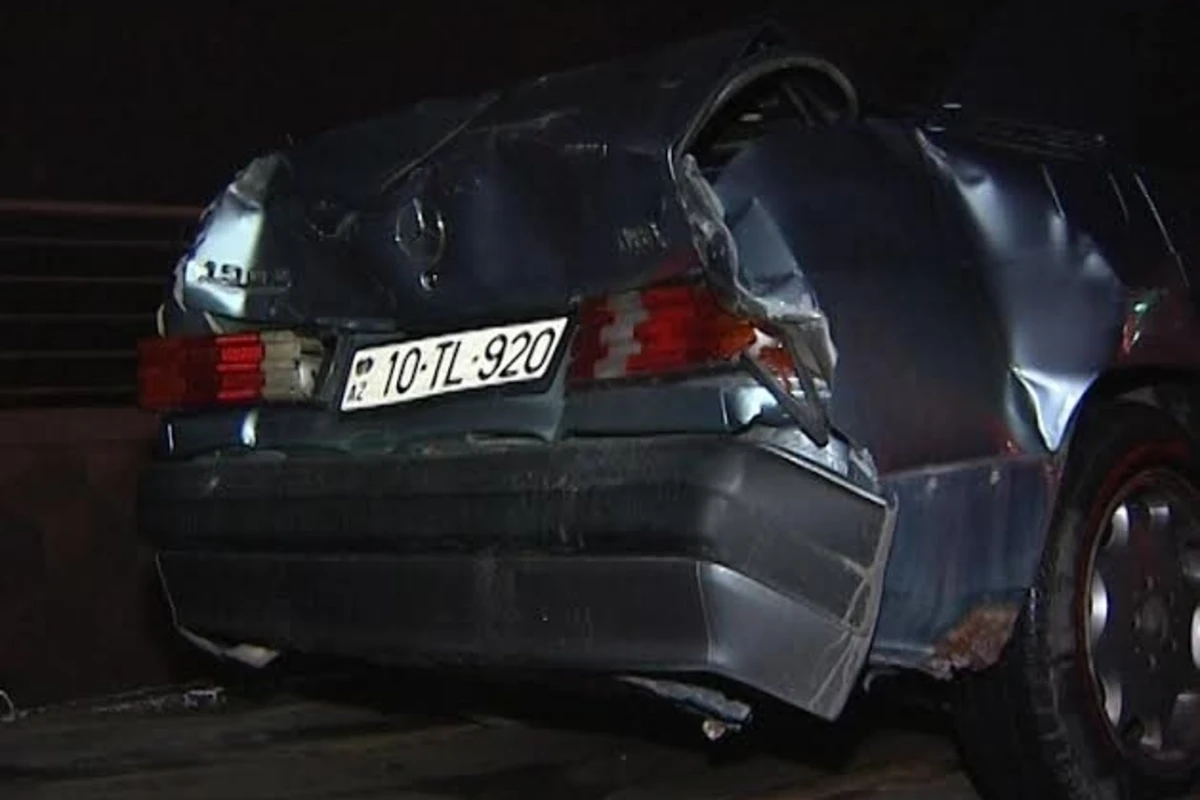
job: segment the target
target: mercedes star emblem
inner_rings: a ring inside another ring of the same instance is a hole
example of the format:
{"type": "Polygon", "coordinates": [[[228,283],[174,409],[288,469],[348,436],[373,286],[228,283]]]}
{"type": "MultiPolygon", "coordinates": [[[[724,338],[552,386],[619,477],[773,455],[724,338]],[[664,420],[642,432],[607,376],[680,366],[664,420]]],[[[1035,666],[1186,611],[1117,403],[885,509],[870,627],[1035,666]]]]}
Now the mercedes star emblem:
{"type": "Polygon", "coordinates": [[[440,260],[444,252],[446,244],[446,233],[445,224],[441,212],[419,198],[415,198],[400,210],[396,220],[394,239],[398,246],[414,266],[427,270],[440,260]]]}

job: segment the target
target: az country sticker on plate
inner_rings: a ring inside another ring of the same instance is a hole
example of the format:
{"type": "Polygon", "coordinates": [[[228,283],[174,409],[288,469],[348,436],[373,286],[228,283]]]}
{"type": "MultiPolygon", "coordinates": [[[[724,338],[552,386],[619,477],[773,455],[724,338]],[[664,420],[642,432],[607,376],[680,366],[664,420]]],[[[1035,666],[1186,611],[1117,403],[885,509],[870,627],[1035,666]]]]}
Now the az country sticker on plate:
{"type": "Polygon", "coordinates": [[[457,333],[360,349],[354,355],[341,405],[343,412],[397,404],[469,390],[540,380],[553,365],[567,326],[567,318],[554,319],[457,333]]]}

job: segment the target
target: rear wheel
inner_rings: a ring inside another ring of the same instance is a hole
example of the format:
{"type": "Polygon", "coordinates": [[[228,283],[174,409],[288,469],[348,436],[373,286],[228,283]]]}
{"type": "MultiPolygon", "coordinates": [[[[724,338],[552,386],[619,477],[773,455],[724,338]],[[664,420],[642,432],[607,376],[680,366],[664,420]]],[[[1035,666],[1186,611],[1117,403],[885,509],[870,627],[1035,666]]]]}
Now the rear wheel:
{"type": "Polygon", "coordinates": [[[991,670],[962,678],[957,712],[963,752],[981,793],[990,800],[1016,797],[1067,800],[1164,797],[1184,789],[1200,761],[1200,498],[1197,456],[1188,435],[1168,416],[1148,406],[1121,402],[1092,413],[1077,438],[1040,569],[1004,657],[991,670]]]}

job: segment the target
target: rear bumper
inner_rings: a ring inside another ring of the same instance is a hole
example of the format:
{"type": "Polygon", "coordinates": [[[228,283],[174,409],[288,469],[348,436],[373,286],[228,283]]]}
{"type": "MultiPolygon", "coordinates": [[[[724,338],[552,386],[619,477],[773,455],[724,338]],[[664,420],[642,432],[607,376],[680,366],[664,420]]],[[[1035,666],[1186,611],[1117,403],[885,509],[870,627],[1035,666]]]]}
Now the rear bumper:
{"type": "Polygon", "coordinates": [[[574,442],[500,450],[434,454],[421,458],[290,458],[274,461],[238,459],[158,464],[144,477],[141,524],[159,549],[160,569],[180,627],[211,638],[406,662],[499,664],[653,674],[710,673],[740,682],[829,719],[839,713],[864,661],[877,615],[892,525],[892,512],[882,500],[808,464],[766,448],[725,438],[662,437],[574,442]]]}

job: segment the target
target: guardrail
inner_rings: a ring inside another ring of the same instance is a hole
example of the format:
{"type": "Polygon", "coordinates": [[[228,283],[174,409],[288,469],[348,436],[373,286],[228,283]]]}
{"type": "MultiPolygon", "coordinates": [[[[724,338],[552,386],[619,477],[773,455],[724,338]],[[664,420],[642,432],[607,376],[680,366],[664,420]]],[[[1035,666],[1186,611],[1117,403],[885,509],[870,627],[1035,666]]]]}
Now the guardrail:
{"type": "Polygon", "coordinates": [[[185,245],[200,209],[180,206],[65,202],[0,198],[0,408],[128,406],[134,403],[136,388],[136,341],[154,331],[154,317],[174,260],[185,245]]]}

